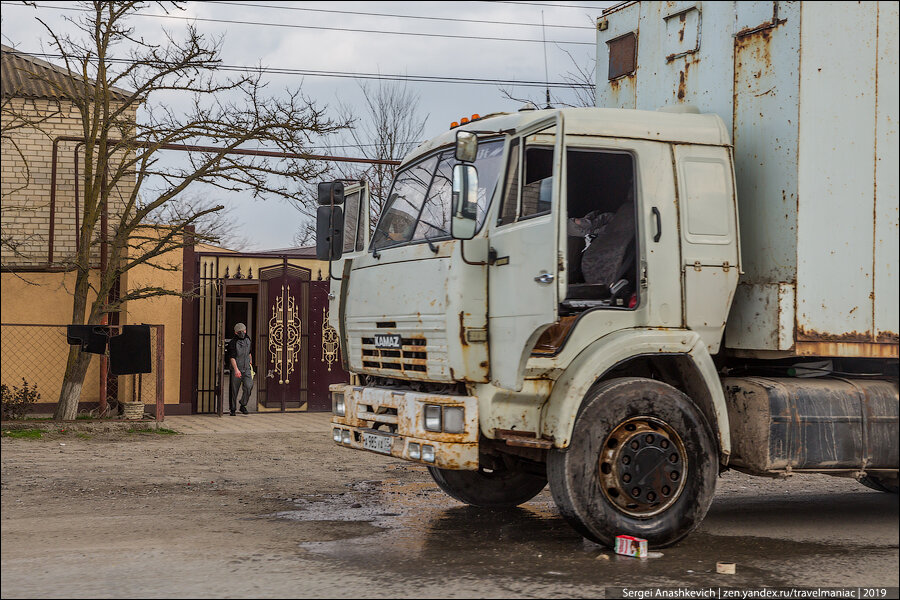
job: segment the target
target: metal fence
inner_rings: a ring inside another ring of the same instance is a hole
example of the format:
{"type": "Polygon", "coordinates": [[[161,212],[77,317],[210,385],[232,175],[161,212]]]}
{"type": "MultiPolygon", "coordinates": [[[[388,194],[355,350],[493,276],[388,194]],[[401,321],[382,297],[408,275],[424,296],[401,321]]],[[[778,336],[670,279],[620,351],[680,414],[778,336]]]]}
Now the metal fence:
{"type": "MultiPolygon", "coordinates": [[[[60,394],[70,347],[67,341],[67,325],[1,323],[0,328],[0,382],[10,387],[23,387],[23,380],[40,394],[38,404],[57,403],[60,394]]],[[[116,417],[127,402],[140,402],[144,404],[144,414],[161,421],[164,417],[164,325],[150,325],[151,339],[151,374],[115,376],[109,372],[109,360],[102,360],[100,355],[94,356],[86,374],[79,404],[79,415],[116,417]],[[106,409],[101,400],[105,388],[106,409]]],[[[118,335],[121,326],[108,326],[112,335],[118,335]]]]}

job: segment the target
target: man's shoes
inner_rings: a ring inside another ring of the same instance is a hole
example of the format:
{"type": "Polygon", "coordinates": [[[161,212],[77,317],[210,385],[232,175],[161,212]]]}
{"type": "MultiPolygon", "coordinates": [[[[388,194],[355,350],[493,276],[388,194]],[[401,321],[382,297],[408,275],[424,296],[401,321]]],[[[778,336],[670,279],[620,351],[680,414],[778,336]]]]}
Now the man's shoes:
{"type": "Polygon", "coordinates": [[[249,414],[248,410],[247,410],[246,406],[241,406],[240,408],[240,412],[245,415],[249,414]]]}
{"type": "Polygon", "coordinates": [[[230,416],[236,416],[236,412],[234,411],[230,411],[230,416]]]}

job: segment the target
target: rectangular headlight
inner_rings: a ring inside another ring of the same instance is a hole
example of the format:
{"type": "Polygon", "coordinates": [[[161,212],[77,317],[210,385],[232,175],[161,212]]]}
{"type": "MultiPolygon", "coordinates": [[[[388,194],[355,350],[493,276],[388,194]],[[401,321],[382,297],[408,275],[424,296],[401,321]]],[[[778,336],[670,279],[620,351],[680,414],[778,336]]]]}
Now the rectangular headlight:
{"type": "Polygon", "coordinates": [[[425,430],[435,432],[441,432],[442,428],[441,407],[440,405],[425,405],[424,410],[424,426],[425,430]]]}
{"type": "Polygon", "coordinates": [[[408,447],[408,454],[410,459],[417,460],[421,459],[421,446],[417,443],[410,443],[408,447]]]}
{"type": "Polygon", "coordinates": [[[426,462],[433,463],[435,462],[435,454],[434,447],[430,445],[423,445],[421,449],[422,460],[426,462]]]}
{"type": "Polygon", "coordinates": [[[332,395],[333,401],[333,413],[338,416],[346,416],[346,411],[345,402],[343,393],[335,393],[332,395]]]}
{"type": "Polygon", "coordinates": [[[465,430],[465,415],[463,407],[445,407],[443,410],[443,431],[447,433],[463,433],[465,430]]]}
{"type": "Polygon", "coordinates": [[[351,435],[349,430],[342,430],[341,433],[341,439],[342,443],[346,444],[350,444],[351,439],[351,435]]]}
{"type": "Polygon", "coordinates": [[[337,428],[333,428],[333,440],[338,443],[342,442],[341,441],[341,430],[337,428]]]}

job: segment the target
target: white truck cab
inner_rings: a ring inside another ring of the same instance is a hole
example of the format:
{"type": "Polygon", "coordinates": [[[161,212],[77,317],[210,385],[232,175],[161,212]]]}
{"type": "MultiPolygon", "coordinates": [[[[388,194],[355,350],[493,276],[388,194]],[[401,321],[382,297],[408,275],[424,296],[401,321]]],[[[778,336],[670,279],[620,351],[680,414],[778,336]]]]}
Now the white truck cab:
{"type": "MultiPolygon", "coordinates": [[[[379,222],[370,236],[365,186],[345,192],[343,183],[320,184],[319,257],[332,260],[331,323],[337,328],[350,384],[332,385],[334,442],[428,465],[437,484],[455,499],[480,506],[515,506],[532,498],[548,484],[563,516],[586,537],[609,545],[618,534],[640,535],[656,547],[675,543],[699,524],[711,503],[718,474],[727,467],[769,476],[808,471],[855,477],[875,488],[896,493],[898,462],[897,332],[812,342],[798,326],[801,307],[754,296],[766,273],[781,273],[780,244],[794,243],[795,265],[818,260],[795,227],[787,236],[776,221],[769,229],[773,243],[761,249],[758,212],[771,217],[772,201],[754,194],[756,181],[737,182],[732,129],[719,114],[677,104],[662,110],[579,108],[488,115],[453,129],[423,144],[403,160],[379,222]],[[754,204],[740,204],[753,226],[752,265],[743,265],[739,195],[743,184],[754,204]],[[776,348],[763,345],[753,323],[775,327],[776,348]]],[[[869,248],[868,266],[878,273],[897,273],[897,255],[873,254],[871,242],[837,230],[835,243],[869,248]]],[[[842,288],[840,293],[896,307],[898,295],[842,288]]],[[[897,186],[879,201],[895,208],[884,213],[897,232],[897,186]]],[[[808,281],[796,274],[775,288],[801,290],[808,281]]],[[[803,203],[786,208],[785,221],[796,224],[803,203]]],[[[825,196],[816,199],[823,210],[842,199],[825,196]]],[[[634,2],[616,9],[627,15],[634,2]]]]}

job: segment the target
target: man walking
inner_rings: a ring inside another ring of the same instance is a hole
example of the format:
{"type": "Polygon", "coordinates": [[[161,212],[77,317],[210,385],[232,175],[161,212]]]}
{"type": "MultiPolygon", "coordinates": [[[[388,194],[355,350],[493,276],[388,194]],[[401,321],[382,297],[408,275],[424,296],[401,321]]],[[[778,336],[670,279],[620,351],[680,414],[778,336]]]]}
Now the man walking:
{"type": "Polygon", "coordinates": [[[247,405],[253,385],[253,375],[251,367],[252,359],[252,344],[246,333],[246,326],[242,323],[237,323],[234,328],[235,335],[228,344],[227,351],[227,357],[230,363],[231,370],[230,377],[230,390],[229,403],[231,416],[235,416],[238,392],[242,389],[242,396],[240,400],[240,413],[248,414],[247,405]]]}

